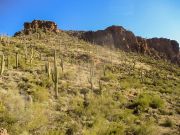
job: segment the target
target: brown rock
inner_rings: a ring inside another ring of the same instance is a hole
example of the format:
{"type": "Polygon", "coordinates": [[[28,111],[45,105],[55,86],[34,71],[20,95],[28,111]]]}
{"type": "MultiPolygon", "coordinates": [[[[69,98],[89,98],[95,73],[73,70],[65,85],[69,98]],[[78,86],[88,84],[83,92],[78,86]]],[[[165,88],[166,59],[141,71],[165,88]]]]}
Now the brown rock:
{"type": "Polygon", "coordinates": [[[20,32],[15,33],[15,36],[17,36],[23,33],[24,34],[28,35],[29,34],[37,32],[38,29],[40,29],[44,31],[45,32],[49,31],[50,32],[54,32],[56,33],[60,31],[58,29],[56,23],[55,23],[51,21],[47,21],[35,20],[31,22],[25,22],[24,25],[24,30],[20,32]]]}
{"type": "Polygon", "coordinates": [[[147,39],[140,37],[136,37],[131,31],[127,31],[127,30],[120,26],[111,26],[104,30],[94,31],[96,32],[91,31],[87,32],[71,32],[71,35],[77,36],[80,38],[90,42],[105,46],[113,47],[118,48],[125,51],[130,51],[145,54],[152,56],[156,58],[160,59],[160,58],[169,60],[172,62],[180,65],[180,58],[179,45],[177,41],[164,38],[157,38],[147,39]]]}

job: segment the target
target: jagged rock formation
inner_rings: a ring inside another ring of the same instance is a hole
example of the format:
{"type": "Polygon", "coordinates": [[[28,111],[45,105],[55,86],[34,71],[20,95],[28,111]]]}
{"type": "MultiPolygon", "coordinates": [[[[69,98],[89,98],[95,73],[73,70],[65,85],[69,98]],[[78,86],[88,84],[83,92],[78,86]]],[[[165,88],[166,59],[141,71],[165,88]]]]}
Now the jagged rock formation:
{"type": "Polygon", "coordinates": [[[118,48],[125,51],[131,51],[149,55],[154,57],[156,58],[160,58],[167,59],[174,63],[180,64],[180,58],[179,45],[177,41],[163,38],[157,38],[147,39],[140,37],[135,36],[131,31],[127,31],[127,30],[120,26],[113,26],[109,27],[104,30],[100,30],[95,32],[91,31],[87,32],[71,32],[71,35],[76,36],[89,42],[98,44],[100,45],[113,47],[118,48]]]}
{"type": "Polygon", "coordinates": [[[43,30],[45,32],[49,31],[50,32],[55,32],[55,33],[59,32],[59,28],[58,30],[57,25],[55,22],[49,21],[33,20],[35,21],[29,22],[25,22],[24,25],[24,30],[23,30],[19,32],[15,33],[15,36],[17,36],[21,34],[29,35],[30,34],[37,32],[39,28],[40,29],[43,30]]]}

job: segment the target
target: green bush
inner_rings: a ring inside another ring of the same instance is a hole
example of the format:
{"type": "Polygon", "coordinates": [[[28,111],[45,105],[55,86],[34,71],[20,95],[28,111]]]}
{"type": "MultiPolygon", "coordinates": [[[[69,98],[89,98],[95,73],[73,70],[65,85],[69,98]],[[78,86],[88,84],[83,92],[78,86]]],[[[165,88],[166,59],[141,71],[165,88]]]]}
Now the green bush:
{"type": "Polygon", "coordinates": [[[53,131],[50,131],[44,134],[45,135],[63,135],[65,134],[61,131],[55,131],[57,130],[53,131]]]}
{"type": "Polygon", "coordinates": [[[107,71],[106,76],[101,77],[100,79],[103,81],[108,82],[112,80],[116,80],[116,75],[110,72],[108,72],[107,71]]]}
{"type": "Polygon", "coordinates": [[[167,127],[173,127],[174,124],[172,120],[168,118],[169,119],[166,119],[164,123],[163,122],[162,126],[167,127]]]}
{"type": "Polygon", "coordinates": [[[134,102],[131,106],[136,107],[142,111],[144,111],[146,108],[151,107],[155,109],[161,108],[164,107],[164,101],[159,97],[161,96],[156,95],[152,95],[145,93],[144,93],[140,95],[134,102]]]}
{"type": "Polygon", "coordinates": [[[156,109],[157,108],[162,108],[164,105],[164,101],[159,97],[161,96],[156,95],[154,96],[152,96],[150,104],[150,108],[151,107],[156,109]]]}
{"type": "Polygon", "coordinates": [[[153,128],[152,124],[148,123],[143,123],[145,124],[139,125],[137,127],[137,125],[133,127],[132,126],[132,131],[131,131],[133,135],[154,135],[155,133],[154,126],[153,128]]]}
{"type": "Polygon", "coordinates": [[[48,90],[43,87],[37,86],[35,86],[32,91],[32,94],[31,95],[33,96],[33,100],[35,101],[42,102],[47,102],[49,98],[50,95],[48,90]]]}
{"type": "Polygon", "coordinates": [[[124,126],[123,128],[122,124],[114,122],[108,124],[110,125],[107,127],[108,128],[103,131],[101,131],[97,134],[102,135],[124,135],[124,130],[125,132],[124,126]]]}

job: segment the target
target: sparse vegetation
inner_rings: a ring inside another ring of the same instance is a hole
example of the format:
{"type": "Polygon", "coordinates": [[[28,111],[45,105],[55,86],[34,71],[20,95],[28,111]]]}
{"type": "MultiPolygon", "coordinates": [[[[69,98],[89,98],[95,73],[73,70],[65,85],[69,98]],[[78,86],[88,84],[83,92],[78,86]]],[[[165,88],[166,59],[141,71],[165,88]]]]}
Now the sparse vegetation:
{"type": "Polygon", "coordinates": [[[179,108],[178,104],[180,95],[180,75],[179,77],[180,68],[175,65],[162,61],[157,61],[147,56],[141,56],[138,54],[128,53],[118,50],[113,50],[99,46],[95,46],[71,36],[63,32],[57,34],[47,32],[45,33],[41,30],[37,30],[39,34],[22,35],[17,37],[1,38],[0,46],[1,50],[6,50],[6,53],[2,52],[1,58],[0,95],[0,127],[7,129],[9,134],[16,135],[26,134],[41,135],[132,135],[155,135],[154,127],[163,133],[178,133],[178,127],[173,125],[179,124],[179,108]],[[173,115],[173,120],[168,118],[173,115]],[[57,45],[56,50],[53,48],[57,45]]]}

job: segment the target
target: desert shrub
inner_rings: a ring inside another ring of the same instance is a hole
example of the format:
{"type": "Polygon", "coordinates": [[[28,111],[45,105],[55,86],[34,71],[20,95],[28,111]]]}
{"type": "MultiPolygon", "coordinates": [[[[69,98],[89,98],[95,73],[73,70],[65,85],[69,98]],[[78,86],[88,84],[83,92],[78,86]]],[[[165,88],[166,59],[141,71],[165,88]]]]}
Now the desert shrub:
{"type": "Polygon", "coordinates": [[[0,102],[4,109],[0,113],[0,127],[3,127],[7,129],[9,134],[18,135],[26,131],[35,132],[33,131],[38,131],[40,127],[45,126],[47,122],[47,117],[45,111],[47,111],[45,107],[39,104],[34,104],[29,106],[28,104],[20,94],[15,90],[11,91],[7,92],[9,93],[3,94],[0,93],[0,102]]]}
{"type": "Polygon", "coordinates": [[[156,95],[151,97],[150,107],[155,108],[162,108],[164,105],[164,101],[159,97],[161,96],[156,95]]]}
{"type": "Polygon", "coordinates": [[[173,91],[172,88],[161,88],[158,90],[162,93],[170,94],[174,92],[173,91]]]}
{"type": "Polygon", "coordinates": [[[136,119],[137,119],[135,115],[132,114],[132,110],[127,109],[125,110],[117,110],[113,112],[107,116],[107,120],[111,122],[122,122],[128,124],[126,125],[130,125],[133,124],[136,119]]]}
{"type": "Polygon", "coordinates": [[[102,81],[109,82],[111,80],[115,80],[116,79],[116,75],[110,72],[107,72],[106,76],[104,76],[100,78],[102,81]]]}
{"type": "Polygon", "coordinates": [[[77,122],[73,121],[69,122],[66,128],[66,133],[64,134],[68,135],[72,135],[77,134],[79,134],[77,133],[81,131],[80,127],[77,122]]]}
{"type": "Polygon", "coordinates": [[[29,83],[21,82],[18,84],[19,89],[25,91],[27,91],[33,87],[33,84],[29,83]]]}
{"type": "Polygon", "coordinates": [[[40,75],[41,85],[42,87],[49,88],[53,85],[53,83],[50,77],[49,79],[47,76],[43,75],[41,77],[40,75]]]}
{"type": "Polygon", "coordinates": [[[112,98],[114,101],[118,101],[116,102],[118,103],[122,106],[128,102],[126,98],[125,98],[121,92],[117,91],[112,94],[112,98]]]}
{"type": "Polygon", "coordinates": [[[153,124],[148,122],[141,125],[138,125],[131,127],[130,131],[131,130],[130,132],[134,135],[154,135],[155,133],[154,127],[151,125],[153,124]]]}
{"type": "Polygon", "coordinates": [[[121,123],[111,122],[113,123],[109,123],[107,127],[108,128],[106,128],[103,130],[98,132],[99,135],[124,135],[124,132],[125,130],[122,124],[121,123]]]}
{"type": "Polygon", "coordinates": [[[70,80],[74,80],[75,78],[75,73],[71,71],[66,71],[66,72],[61,74],[60,77],[60,79],[70,80]]]}
{"type": "Polygon", "coordinates": [[[31,91],[31,95],[33,96],[33,100],[35,101],[42,102],[47,102],[49,98],[50,94],[49,96],[49,91],[43,87],[38,86],[34,86],[32,90],[31,91]]]}
{"type": "Polygon", "coordinates": [[[135,101],[134,100],[133,104],[130,105],[130,108],[135,108],[139,110],[144,111],[149,107],[156,108],[154,109],[161,108],[164,106],[164,101],[157,95],[151,95],[147,93],[142,93],[144,94],[139,95],[135,101]]]}
{"type": "Polygon", "coordinates": [[[141,94],[136,101],[136,104],[141,107],[144,108],[150,107],[149,106],[149,105],[151,101],[151,96],[146,94],[141,94]]]}
{"type": "Polygon", "coordinates": [[[49,131],[43,135],[63,135],[65,134],[61,131],[51,130],[53,131],[49,131]]]}
{"type": "Polygon", "coordinates": [[[74,114],[75,113],[77,116],[81,116],[83,111],[83,107],[84,109],[83,104],[83,99],[79,97],[76,97],[72,98],[69,102],[69,107],[68,105],[69,110],[72,110],[74,114]]]}
{"type": "Polygon", "coordinates": [[[167,127],[173,127],[174,124],[172,120],[168,118],[167,118],[162,125],[162,126],[167,127]]]}
{"type": "Polygon", "coordinates": [[[141,82],[136,78],[134,77],[129,76],[131,77],[126,77],[125,79],[121,80],[119,81],[121,82],[119,82],[123,90],[124,88],[125,90],[131,88],[135,88],[135,89],[143,87],[142,86],[141,82]]]}

